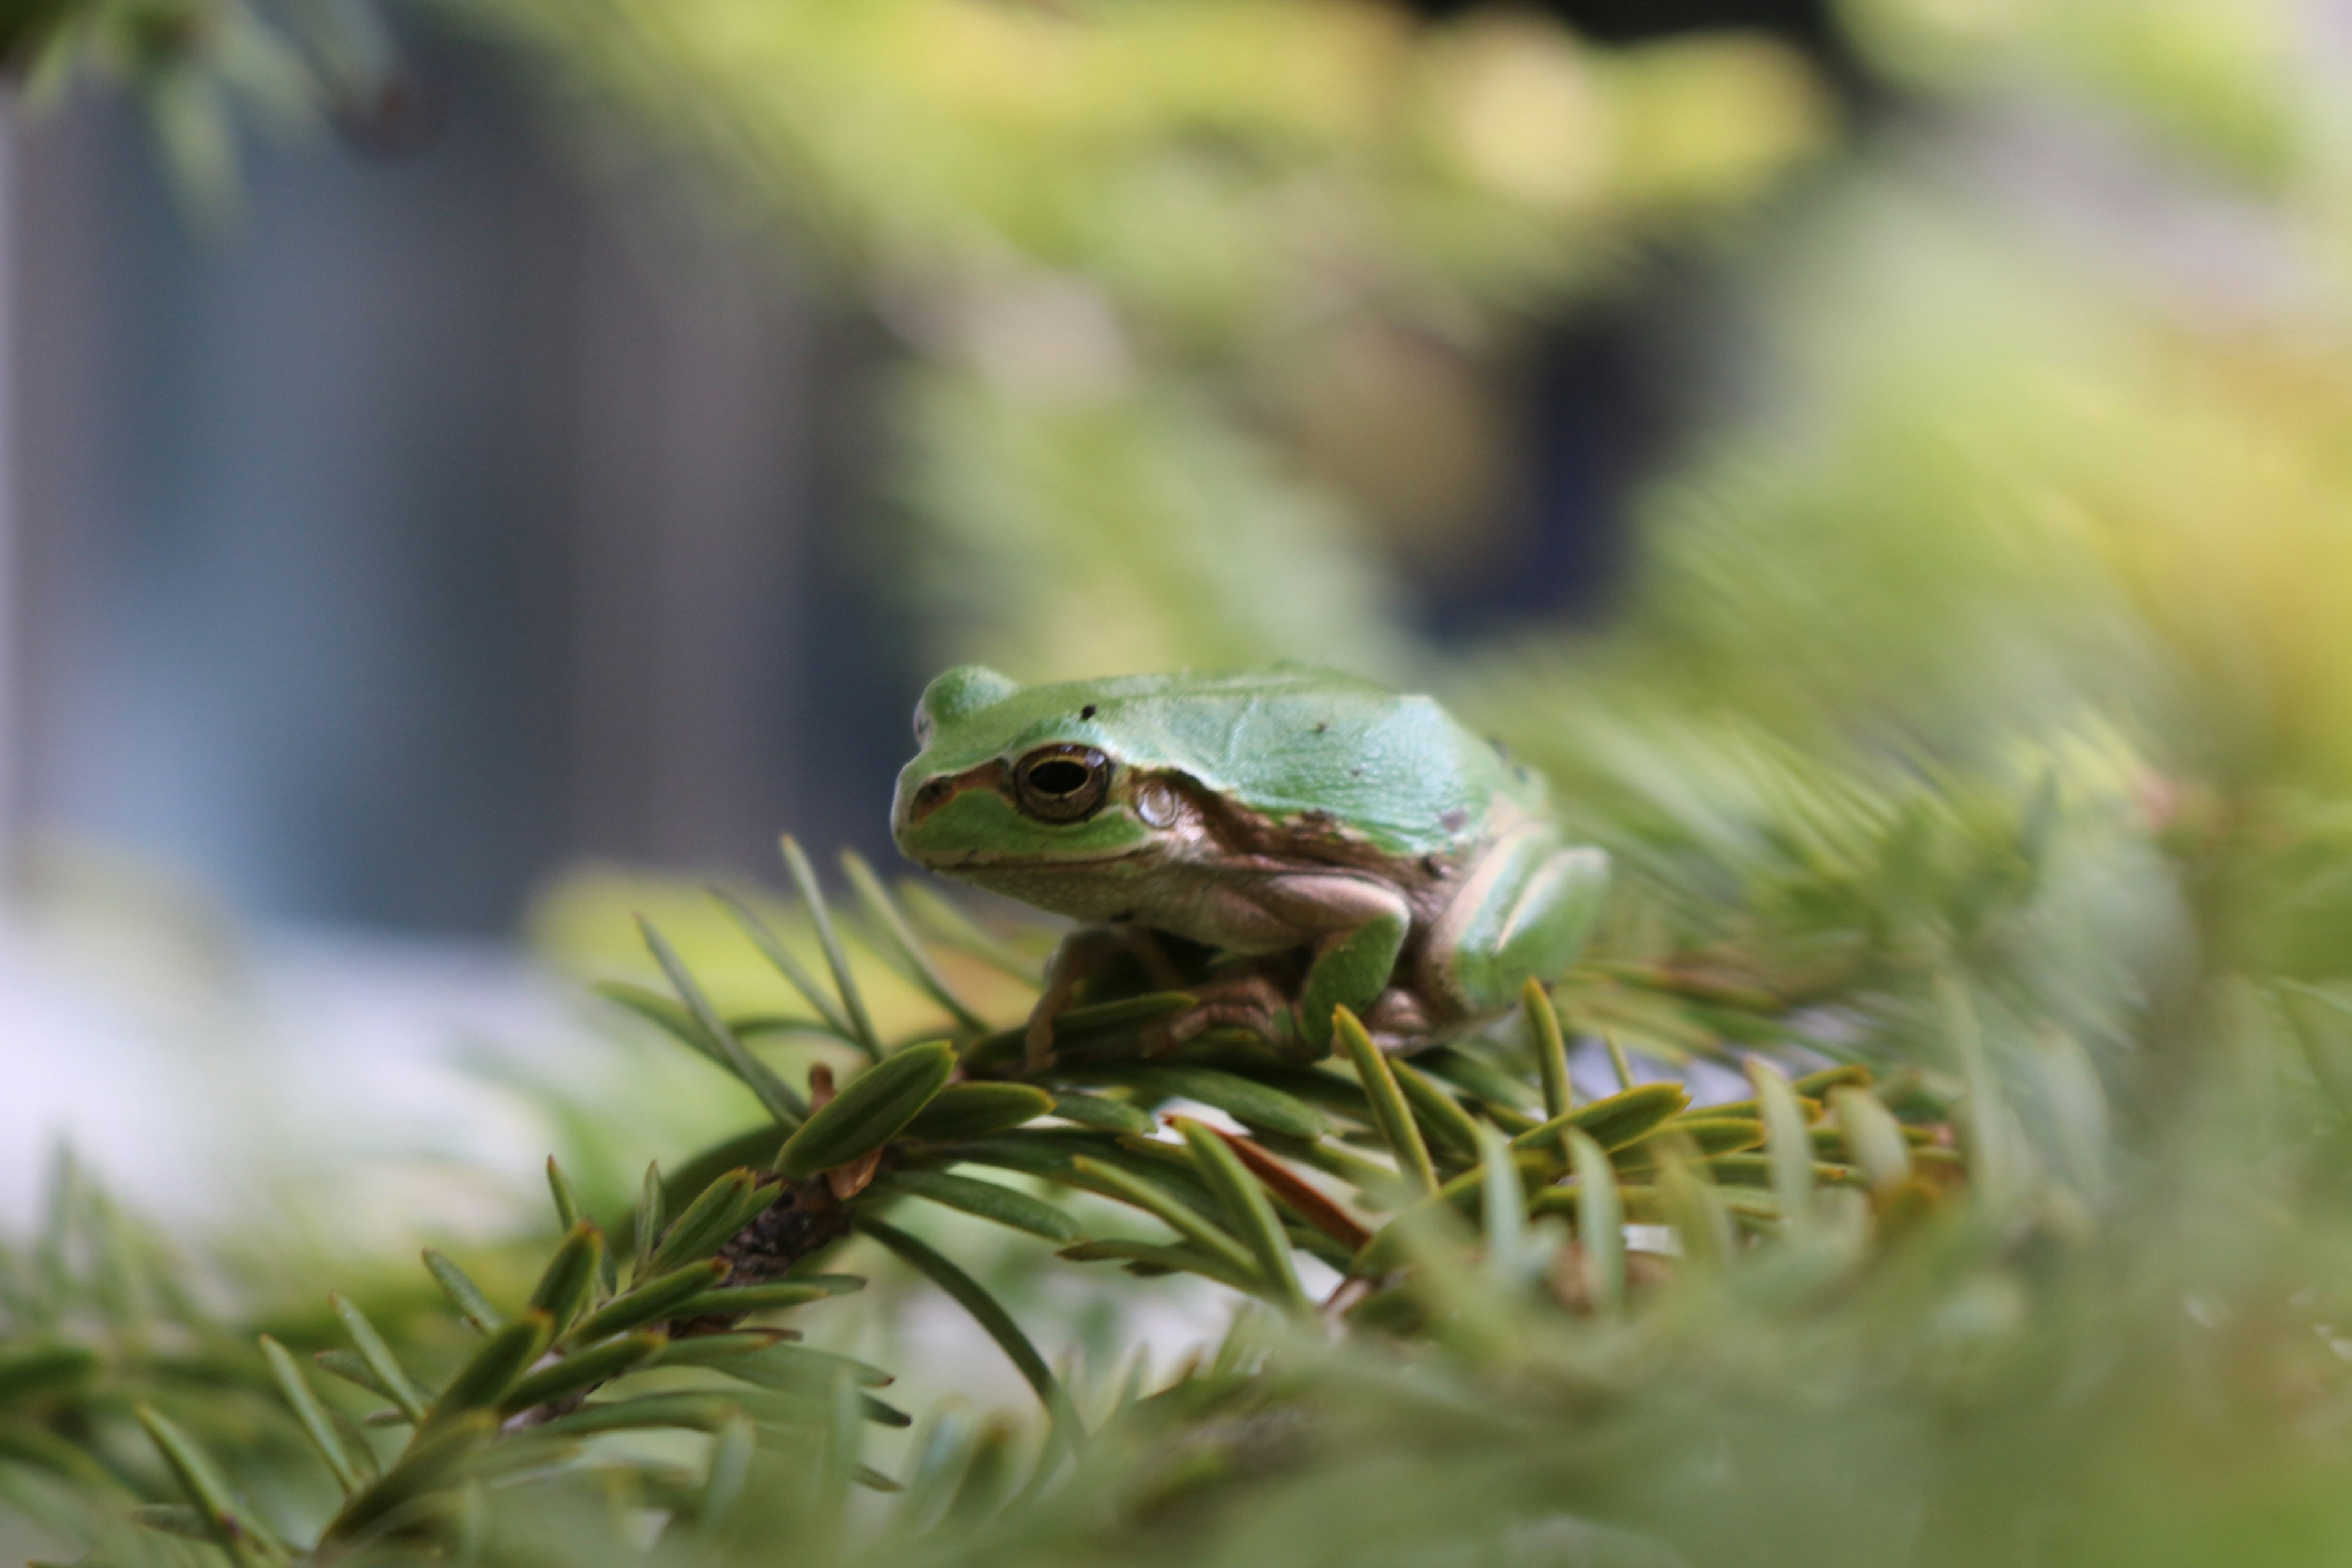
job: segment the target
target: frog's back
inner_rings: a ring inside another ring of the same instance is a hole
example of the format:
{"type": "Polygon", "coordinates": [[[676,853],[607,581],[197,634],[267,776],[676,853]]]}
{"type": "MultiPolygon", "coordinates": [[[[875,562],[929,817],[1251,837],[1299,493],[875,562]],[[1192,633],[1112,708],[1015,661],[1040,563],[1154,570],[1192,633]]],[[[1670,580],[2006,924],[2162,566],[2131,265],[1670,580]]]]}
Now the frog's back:
{"type": "Polygon", "coordinates": [[[1085,723],[1099,725],[1127,764],[1180,770],[1211,790],[1278,822],[1328,820],[1389,854],[1442,853],[1484,835],[1498,808],[1547,810],[1541,781],[1505,760],[1496,747],[1465,730],[1431,697],[1401,694],[1348,676],[1298,665],[1231,674],[1141,676],[1025,689],[1013,700],[1035,713],[1026,741],[1067,729],[1072,716],[1093,710],[1085,723]]]}

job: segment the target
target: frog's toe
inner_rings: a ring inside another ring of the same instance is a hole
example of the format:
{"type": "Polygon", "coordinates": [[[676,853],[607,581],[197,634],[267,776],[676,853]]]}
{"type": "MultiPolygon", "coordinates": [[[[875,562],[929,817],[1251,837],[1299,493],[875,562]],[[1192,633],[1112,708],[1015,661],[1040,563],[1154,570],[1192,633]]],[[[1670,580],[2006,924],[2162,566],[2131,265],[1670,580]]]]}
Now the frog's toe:
{"type": "Polygon", "coordinates": [[[1418,996],[1404,989],[1391,986],[1362,1014],[1360,1019],[1368,1034],[1383,1051],[1406,1054],[1433,1042],[1436,1031],[1429,1011],[1418,996]]]}
{"type": "Polygon", "coordinates": [[[1206,1025],[1193,1025],[1193,1014],[1189,1013],[1147,1026],[1139,1036],[1139,1053],[1146,1058],[1159,1058],[1169,1054],[1196,1036],[1206,1025]]]}
{"type": "Polygon", "coordinates": [[[1050,1068],[1055,1062],[1055,1017],[1060,1008],[1048,1008],[1042,1001],[1028,1018],[1024,1032],[1024,1068],[1033,1074],[1050,1068]]]}
{"type": "Polygon", "coordinates": [[[1147,1058],[1168,1055],[1219,1023],[1209,1007],[1198,1007],[1147,1026],[1140,1037],[1140,1051],[1147,1058]]]}
{"type": "Polygon", "coordinates": [[[1197,1005],[1151,1026],[1143,1036],[1142,1049],[1146,1056],[1163,1055],[1213,1029],[1237,1029],[1253,1033],[1271,1045],[1281,1046],[1290,1037],[1288,1002],[1277,987],[1263,977],[1255,976],[1215,988],[1197,1005]]]}

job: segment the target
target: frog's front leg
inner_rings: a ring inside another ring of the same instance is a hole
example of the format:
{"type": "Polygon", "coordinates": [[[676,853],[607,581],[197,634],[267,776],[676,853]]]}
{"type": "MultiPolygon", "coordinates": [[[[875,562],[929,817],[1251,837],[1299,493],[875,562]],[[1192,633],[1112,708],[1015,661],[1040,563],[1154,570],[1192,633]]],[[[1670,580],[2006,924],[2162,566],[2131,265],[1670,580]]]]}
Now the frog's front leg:
{"type": "Polygon", "coordinates": [[[1306,872],[1276,876],[1251,889],[1247,897],[1256,910],[1289,931],[1312,955],[1294,991],[1287,994],[1262,972],[1247,972],[1225,983],[1202,988],[1202,1004],[1156,1029],[1145,1047],[1154,1055],[1216,1026],[1249,1027],[1268,1039],[1286,1043],[1309,1060],[1322,1057],[1330,1047],[1334,1009],[1343,1005],[1360,1015],[1370,1010],[1387,990],[1412,925],[1412,908],[1402,890],[1384,881],[1341,873],[1306,872]]]}
{"type": "Polygon", "coordinates": [[[1301,1054],[1313,1060],[1328,1053],[1333,1038],[1335,1009],[1344,1005],[1358,1016],[1370,1012],[1387,989],[1412,925],[1412,908],[1402,890],[1390,884],[1339,878],[1300,878],[1297,881],[1345,885],[1304,889],[1329,912],[1360,916],[1359,922],[1327,934],[1316,942],[1314,957],[1299,993],[1297,1021],[1301,1054]]]}
{"type": "Polygon", "coordinates": [[[1066,934],[1048,959],[1045,987],[1027,1018],[1024,1035],[1025,1070],[1042,1071],[1054,1062],[1055,1022],[1069,1005],[1079,987],[1115,961],[1126,949],[1117,931],[1110,926],[1084,926],[1066,934]]]}
{"type": "Polygon", "coordinates": [[[1068,1007],[1080,987],[1124,956],[1133,956],[1152,986],[1164,991],[1181,990],[1184,981],[1150,931],[1127,924],[1082,926],[1065,936],[1048,961],[1045,984],[1028,1018],[1024,1033],[1025,1068],[1032,1073],[1052,1066],[1055,1021],[1068,1007]]]}

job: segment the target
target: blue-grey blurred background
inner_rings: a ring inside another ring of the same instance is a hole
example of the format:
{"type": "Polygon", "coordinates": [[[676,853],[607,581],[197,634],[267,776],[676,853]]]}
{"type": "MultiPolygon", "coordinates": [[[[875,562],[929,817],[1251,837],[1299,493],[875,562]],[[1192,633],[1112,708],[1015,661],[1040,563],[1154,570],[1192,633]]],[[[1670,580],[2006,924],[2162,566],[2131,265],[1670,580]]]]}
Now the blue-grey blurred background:
{"type": "Polygon", "coordinates": [[[532,886],[570,854],[744,863],[788,820],[870,837],[871,800],[811,784],[811,737],[869,788],[881,758],[865,704],[895,710],[909,671],[891,668],[888,636],[825,542],[860,481],[859,333],[701,225],[660,179],[594,188],[570,166],[497,60],[427,35],[404,50],[427,106],[379,146],[353,139],[252,147],[241,168],[246,212],[226,232],[194,226],[136,111],[94,93],[14,135],[11,292],[14,828],[104,842],[180,868],[250,916],[442,933],[511,933],[532,886]]]}

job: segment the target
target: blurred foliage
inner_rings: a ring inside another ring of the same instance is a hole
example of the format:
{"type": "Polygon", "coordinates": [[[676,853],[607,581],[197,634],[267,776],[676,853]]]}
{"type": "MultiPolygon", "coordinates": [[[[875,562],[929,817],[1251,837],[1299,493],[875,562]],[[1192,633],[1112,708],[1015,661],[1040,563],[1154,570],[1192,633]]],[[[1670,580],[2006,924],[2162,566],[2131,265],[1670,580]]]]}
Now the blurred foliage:
{"type": "MultiPolygon", "coordinates": [[[[1165,0],[1160,4],[898,0],[855,6],[742,0],[463,0],[440,7],[462,25],[522,39],[557,62],[573,100],[583,88],[721,169],[739,205],[812,249],[902,346],[880,413],[893,433],[891,526],[876,530],[867,554],[925,629],[925,661],[982,658],[1032,679],[1307,656],[1389,673],[1412,663],[1408,579],[1448,570],[1465,555],[1465,522],[1502,521],[1513,437],[1505,405],[1518,342],[1564,299],[1606,286],[1646,241],[1729,212],[1826,139],[1829,105],[1800,59],[1758,37],[1698,37],[1622,52],[1591,50],[1534,13],[1478,12],[1438,28],[1360,0],[1165,0]]],[[[289,5],[270,27],[236,0],[67,0],[5,49],[55,79],[87,58],[136,85],[195,188],[217,200],[228,184],[230,91],[286,108],[308,102],[347,127],[396,99],[401,79],[364,7],[289,5]]]]}
{"type": "MultiPolygon", "coordinates": [[[[707,1560],[787,1538],[803,1558],[1096,1551],[1101,1537],[1214,1483],[1226,1466],[1295,1447],[1329,1376],[1342,1396],[1360,1373],[1343,1362],[1318,1373],[1333,1331],[1347,1330],[1377,1356],[1404,1341],[1460,1357],[1465,1373],[1537,1355],[1573,1380],[1630,1352],[1628,1309],[1654,1301],[1708,1299],[1729,1269],[1868,1267],[1874,1247],[1906,1230],[1961,1223],[1966,1165],[1945,1120],[1951,1093],[1916,1074],[1875,1083],[1857,1061],[1791,1081],[1759,1057],[1748,1065],[1754,1098],[1695,1111],[1679,1082],[1640,1082],[1618,1055],[1616,1092],[1578,1099],[1553,998],[1531,983],[1517,1028],[1392,1062],[1342,1013],[1344,1066],[1306,1067],[1238,1030],[1214,1032],[1174,1053],[1144,1058],[1139,1031],[1193,998],[1159,994],[1103,996],[1063,1016],[1058,1061],[1031,1069],[1023,1046],[1023,1007],[992,1022],[947,979],[943,959],[957,952],[1027,967],[950,905],[903,905],[853,859],[870,949],[924,993],[934,1016],[919,1038],[887,1043],[806,858],[788,838],[785,856],[823,965],[803,963],[750,904],[720,897],[730,920],[769,961],[803,1009],[789,1025],[863,1064],[836,1085],[834,1064],[808,1069],[804,1094],[745,1043],[785,1027],[772,1016],[727,1016],[650,921],[641,926],[661,989],[614,982],[602,988],[624,1006],[742,1084],[767,1115],[761,1123],[665,1175],[649,1167],[638,1202],[618,1225],[587,1212],[564,1171],[547,1167],[561,1237],[526,1290],[485,1289],[458,1262],[428,1249],[425,1268],[476,1338],[451,1355],[433,1336],[343,1295],[316,1367],[374,1400],[329,1400],[277,1333],[260,1335],[261,1364],[184,1299],[182,1270],[71,1179],[26,1259],[1,1257],[0,1475],[52,1532],[80,1539],[108,1562],[184,1554],[188,1541],[239,1562],[567,1559],[625,1552],[621,1519],[658,1515],[661,1549],[707,1560]],[[1107,1391],[1057,1373],[982,1282],[898,1217],[898,1210],[949,1210],[1043,1240],[1076,1264],[1112,1263],[1143,1278],[1182,1272],[1257,1299],[1277,1314],[1150,1391],[1139,1363],[1107,1391]],[[965,1307],[1035,1392],[1044,1418],[1034,1450],[1003,1423],[976,1428],[951,1406],[934,1412],[901,1482],[861,1459],[863,1426],[905,1426],[910,1418],[869,1393],[891,1380],[745,1318],[822,1303],[863,1282],[807,1267],[855,1231],[965,1307]],[[646,1430],[706,1434],[698,1458],[606,1441],[646,1430]],[[1623,1222],[1671,1226],[1672,1251],[1629,1254],[1623,1222]],[[847,1491],[904,1494],[880,1519],[852,1528],[847,1491]],[[1065,1192],[1110,1200],[1108,1236],[1051,1198],[1065,1192]],[[230,1417],[273,1384],[286,1409],[230,1417]],[[144,1429],[152,1458],[121,1455],[121,1426],[144,1429]],[[323,1475],[289,1463],[289,1420],[323,1475]],[[1319,1310],[1304,1284],[1312,1267],[1337,1279],[1319,1310]]],[[[2006,1141],[1972,1151],[1979,1172],[2026,1174],[2006,1141]]],[[[2007,1123],[1971,1123],[1972,1138],[2006,1140],[2007,1123]]]]}
{"type": "MultiPolygon", "coordinates": [[[[1664,898],[1698,860],[1717,868],[1687,918],[1717,930],[1744,919],[1734,868],[1799,877],[1906,847],[1896,826],[1920,802],[2055,788],[2085,877],[2142,890],[2103,906],[2119,923],[2092,936],[2080,888],[2031,941],[2082,946],[2051,972],[2068,991],[2092,980],[2078,962],[2153,950],[2265,972],[2332,975],[2351,927],[2332,866],[2352,742],[2345,552],[2352,535],[2352,358],[2347,355],[2345,96],[2352,67],[2315,11],[2256,5],[1951,5],[1869,0],[1852,8],[1889,69],[1929,93],[1852,157],[1748,283],[1773,395],[1735,413],[1648,497],[1628,607],[1604,637],[1536,636],[1473,655],[1451,680],[1456,701],[1560,778],[1593,835],[1664,898]],[[2274,157],[2260,168],[2182,144],[2182,116],[2225,100],[2261,106],[2274,157]],[[2155,50],[2146,28],[2217,37],[2216,47],[2155,50]],[[2194,59],[2217,85],[2192,95],[2160,66],[2194,59]]],[[[2128,1008],[2095,1031],[2127,1039],[2145,1027],[2128,1008]]]]}
{"type": "MultiPolygon", "coordinates": [[[[144,1278],[187,1279],[97,1201],[76,1199],[26,1256],[0,1259],[8,1313],[0,1375],[0,1473],[54,1534],[110,1562],[208,1560],[856,1562],[1423,1562],[1439,1558],[1550,1563],[2189,1563],[2326,1560],[2352,1536],[2338,1482],[2352,1390],[2352,1248],[2337,1215],[2352,1141],[2352,999],[2116,939],[2153,900],[2185,896],[2213,858],[2097,792],[2115,759],[1872,795],[1762,751],[1749,763],[1749,824],[1779,858],[1684,850],[1649,871],[1739,928],[1710,948],[1633,960],[1623,928],[1489,1036],[1394,1062],[1344,1028],[1340,1059],[1306,1067],[1228,1034],[1145,1060],[1136,1031],[1189,997],[1135,994],[1065,1015],[1056,1064],[1026,1069],[1017,1004],[990,1018],[940,975],[949,954],[1014,956],[950,906],[901,901],[862,877],[864,952],[931,998],[910,1039],[885,1040],[827,900],[792,911],[816,949],[782,943],[759,908],[718,900],[833,1054],[788,1080],[761,1042],[771,1018],[724,1016],[656,923],[643,928],[659,984],[609,984],[606,994],[751,1092],[759,1123],[646,1185],[628,1215],[590,1215],[551,1164],[560,1242],[493,1275],[425,1258],[470,1340],[369,1299],[338,1302],[339,1325],[271,1319],[267,1363],[235,1350],[232,1310],[155,1312],[144,1278]],[[824,1258],[856,1232],[969,1310],[1035,1392],[1034,1414],[976,1419],[952,1398],[923,1415],[894,1458],[887,1373],[778,1334],[861,1309],[824,1258]],[[1013,1310],[958,1258],[975,1220],[1028,1238],[1029,1266],[1196,1273],[1258,1303],[1218,1352],[1173,1369],[1050,1362],[1050,1325],[1013,1310]],[[1602,1092],[1569,1060],[1574,1028],[1618,1014],[1627,989],[1646,994],[1648,1047],[1745,1058],[1749,1098],[1696,1107],[1676,1080],[1644,1081],[1621,1052],[1602,1092]],[[376,1399],[350,1403],[269,1346],[282,1339],[376,1399]],[[1875,963],[1834,942],[1827,972],[1789,958],[1840,930],[1877,940],[1875,963]],[[1801,1039],[1844,1062],[1790,1079],[1771,1063],[1801,1039]],[[131,1419],[153,1438],[152,1458],[121,1445],[131,1419]]],[[[2205,932],[2228,933],[2227,904],[2199,910],[2205,932]]]]}
{"type": "Polygon", "coordinates": [[[2284,0],[1844,0],[1843,14],[1884,68],[1914,84],[1965,94],[1982,90],[1988,81],[2023,82],[2074,100],[2081,108],[2102,104],[2127,110],[2167,143],[2221,172],[2271,186],[2288,186],[2320,170],[2327,139],[2342,131],[2341,110],[2324,54],[2341,48],[2324,9],[2284,0]]]}
{"type": "Polygon", "coordinates": [[[1822,138],[1826,106],[1798,61],[1760,39],[1703,38],[1604,54],[1529,14],[1479,14],[1431,28],[1380,5],[1267,0],[1057,5],[909,0],[864,6],[666,3],[520,5],[563,61],[740,176],[752,199],[797,218],[909,351],[887,403],[901,444],[891,463],[908,522],[874,549],[915,594],[935,657],[982,658],[1034,679],[1307,657],[1393,671],[1410,657],[1400,556],[1426,569],[1462,551],[1461,526],[1502,482],[1492,384],[1533,313],[1609,279],[1636,242],[1742,199],[1822,138]]]}
{"type": "Polygon", "coordinates": [[[35,108],[68,92],[81,76],[93,76],[129,90],[144,109],[178,178],[178,188],[192,215],[212,225],[226,221],[236,210],[238,121],[254,118],[282,133],[326,119],[353,129],[383,110],[385,95],[394,91],[392,46],[379,16],[365,0],[300,0],[285,7],[236,0],[7,0],[0,5],[0,84],[16,79],[35,108]]]}

